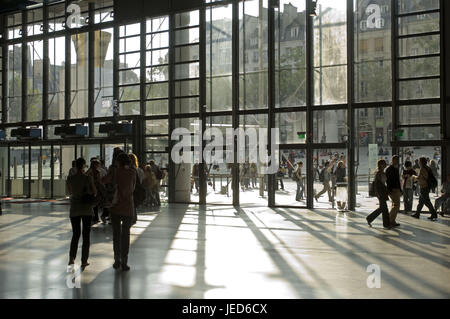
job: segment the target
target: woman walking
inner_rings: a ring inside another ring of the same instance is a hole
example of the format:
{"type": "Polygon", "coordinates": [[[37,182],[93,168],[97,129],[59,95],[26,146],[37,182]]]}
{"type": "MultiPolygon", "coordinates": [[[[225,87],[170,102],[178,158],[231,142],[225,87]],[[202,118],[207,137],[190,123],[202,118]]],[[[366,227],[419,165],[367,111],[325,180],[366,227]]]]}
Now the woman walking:
{"type": "Polygon", "coordinates": [[[114,262],[113,267],[117,270],[120,266],[123,271],[127,271],[131,268],[128,265],[128,257],[130,241],[130,230],[134,216],[134,209],[133,194],[135,187],[137,176],[136,172],[131,166],[131,162],[129,156],[124,153],[118,155],[114,165],[109,168],[108,175],[103,178],[103,183],[112,183],[116,185],[116,191],[112,206],[110,210],[113,229],[113,236],[114,262]]]}
{"type": "Polygon", "coordinates": [[[78,158],[75,163],[76,173],[68,177],[66,184],[67,194],[71,196],[70,201],[70,217],[73,234],[70,247],[69,258],[69,265],[73,265],[75,261],[77,253],[79,239],[82,233],[83,237],[82,249],[81,266],[82,270],[89,265],[88,261],[90,244],[90,234],[93,211],[92,199],[96,196],[97,191],[92,177],[85,174],[84,170],[86,163],[83,158],[78,158]],[[81,222],[82,224],[82,231],[81,230],[81,222]]]}
{"type": "Polygon", "coordinates": [[[379,201],[379,208],[374,211],[366,217],[367,222],[370,227],[372,227],[371,223],[372,223],[375,218],[379,216],[380,212],[382,214],[383,222],[383,227],[390,229],[390,224],[389,213],[387,205],[388,195],[388,191],[386,183],[387,179],[386,174],[383,172],[387,165],[385,160],[381,159],[377,163],[377,169],[375,173],[374,184],[374,188],[375,194],[379,201]]]}

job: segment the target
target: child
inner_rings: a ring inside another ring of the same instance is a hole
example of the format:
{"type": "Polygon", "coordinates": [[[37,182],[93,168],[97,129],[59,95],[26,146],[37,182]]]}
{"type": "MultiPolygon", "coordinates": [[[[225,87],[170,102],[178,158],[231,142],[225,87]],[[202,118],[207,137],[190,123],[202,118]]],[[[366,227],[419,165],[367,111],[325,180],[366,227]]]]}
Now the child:
{"type": "MultiPolygon", "coordinates": [[[[441,193],[443,194],[438,198],[436,199],[435,204],[435,208],[437,212],[444,202],[445,203],[450,197],[450,174],[448,174],[447,177],[447,181],[442,184],[441,193]]],[[[442,212],[441,210],[441,216],[445,215],[444,214],[443,210],[442,212]]]]}
{"type": "Polygon", "coordinates": [[[411,161],[405,161],[405,170],[404,170],[402,175],[403,181],[402,185],[404,198],[404,213],[407,214],[407,213],[412,211],[413,201],[413,186],[414,180],[413,176],[417,176],[417,172],[413,169],[411,161]]]}

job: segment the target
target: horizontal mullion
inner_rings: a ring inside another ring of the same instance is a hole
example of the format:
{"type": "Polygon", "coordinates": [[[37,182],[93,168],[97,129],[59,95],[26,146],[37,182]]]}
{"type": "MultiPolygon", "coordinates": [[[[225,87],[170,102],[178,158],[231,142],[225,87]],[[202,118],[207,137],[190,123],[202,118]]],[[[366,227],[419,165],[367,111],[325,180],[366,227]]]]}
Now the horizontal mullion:
{"type": "Polygon", "coordinates": [[[200,98],[200,95],[185,95],[181,96],[182,95],[178,96],[174,96],[173,98],[176,99],[180,99],[195,98],[200,98]]]}
{"type": "Polygon", "coordinates": [[[435,13],[439,13],[440,11],[440,9],[433,9],[431,10],[427,10],[412,12],[404,13],[400,13],[395,16],[398,18],[412,16],[427,14],[435,13]]]}
{"type": "Polygon", "coordinates": [[[312,143],[308,145],[314,150],[319,149],[347,149],[347,143],[312,143]]]}
{"type": "Polygon", "coordinates": [[[411,128],[418,127],[422,128],[433,127],[439,127],[442,125],[439,123],[434,123],[432,124],[400,124],[399,123],[398,128],[411,128]]]}
{"type": "Polygon", "coordinates": [[[169,66],[169,64],[167,63],[163,63],[165,64],[158,64],[154,65],[156,64],[150,65],[146,65],[146,68],[153,68],[165,66],[169,66]]]}
{"type": "Polygon", "coordinates": [[[197,77],[193,77],[195,78],[188,78],[178,79],[172,80],[175,82],[182,82],[191,81],[198,80],[201,78],[197,77]]]}
{"type": "Polygon", "coordinates": [[[169,46],[166,46],[164,47],[148,48],[145,49],[146,52],[154,51],[163,50],[168,50],[169,48],[169,46]]]}
{"type": "Polygon", "coordinates": [[[307,107],[305,106],[292,106],[288,107],[278,107],[274,108],[274,112],[277,113],[297,112],[305,112],[307,111],[307,107]]]}
{"type": "Polygon", "coordinates": [[[200,44],[199,42],[195,42],[193,43],[181,44],[173,45],[173,48],[190,47],[189,46],[201,45],[200,44]]]}
{"type": "Polygon", "coordinates": [[[292,144],[278,144],[280,151],[284,150],[297,149],[305,149],[307,148],[307,144],[305,142],[304,144],[298,143],[294,143],[292,144]]]}
{"type": "Polygon", "coordinates": [[[141,53],[141,50],[132,50],[134,51],[130,51],[120,52],[118,54],[119,56],[122,55],[132,54],[141,53]]]}
{"type": "Polygon", "coordinates": [[[157,84],[162,84],[170,82],[167,80],[165,81],[157,81],[145,82],[146,85],[157,84]]]}
{"type": "Polygon", "coordinates": [[[167,33],[169,32],[168,28],[167,30],[162,30],[150,32],[145,33],[146,36],[150,35],[154,35],[158,34],[167,33]]]}
{"type": "Polygon", "coordinates": [[[399,100],[397,101],[397,105],[401,106],[406,105],[414,105],[433,104],[440,104],[441,102],[440,98],[432,98],[430,99],[425,99],[407,100],[399,100]]]}
{"type": "Polygon", "coordinates": [[[428,54],[412,56],[397,57],[398,60],[405,60],[418,59],[425,58],[440,57],[440,54],[438,53],[434,54],[428,54]]]}
{"type": "Polygon", "coordinates": [[[161,97],[159,98],[147,98],[143,100],[144,102],[151,101],[158,101],[169,100],[169,98],[167,97],[161,97]]]}
{"type": "Polygon", "coordinates": [[[242,109],[238,110],[238,115],[244,115],[261,114],[268,114],[268,107],[267,109],[263,109],[259,108],[260,109],[242,109]]]}
{"type": "Polygon", "coordinates": [[[392,107],[392,102],[388,101],[385,101],[381,102],[365,102],[353,103],[353,108],[356,109],[374,108],[387,107],[392,107]]]}
{"type": "Polygon", "coordinates": [[[136,66],[136,67],[123,68],[119,68],[118,70],[119,72],[122,71],[130,71],[140,69],[140,66],[136,66]]]}
{"type": "Polygon", "coordinates": [[[132,83],[122,84],[118,85],[119,90],[121,88],[123,88],[136,86],[140,86],[140,82],[135,82],[137,83],[132,83]]]}
{"type": "Polygon", "coordinates": [[[332,104],[328,105],[312,105],[311,108],[313,111],[328,110],[333,110],[348,109],[348,104],[332,104]]]}
{"type": "Polygon", "coordinates": [[[120,36],[118,38],[119,40],[132,38],[135,37],[141,37],[141,33],[139,33],[137,34],[130,35],[120,36]]]}
{"type": "Polygon", "coordinates": [[[179,27],[174,27],[173,30],[174,31],[188,30],[191,29],[200,28],[200,25],[195,25],[191,26],[187,26],[179,27]]]}
{"type": "Polygon", "coordinates": [[[436,79],[440,79],[440,75],[435,75],[431,76],[424,76],[420,77],[402,78],[398,78],[397,81],[402,82],[412,81],[429,80],[436,79]]]}
{"type": "MultiPolygon", "coordinates": [[[[172,118],[175,119],[191,118],[195,119],[199,119],[199,114],[198,112],[196,113],[176,113],[171,115],[172,118]]],[[[191,135],[193,134],[192,132],[191,135]]]]}
{"type": "Polygon", "coordinates": [[[118,103],[120,104],[129,103],[133,103],[140,102],[140,99],[134,99],[130,100],[119,100],[118,103]]]}
{"type": "Polygon", "coordinates": [[[188,60],[184,61],[180,61],[172,63],[175,65],[185,64],[194,63],[198,63],[201,61],[199,60],[188,60]]]}
{"type": "Polygon", "coordinates": [[[411,38],[416,37],[420,37],[434,35],[440,35],[441,32],[439,31],[433,31],[431,32],[418,33],[403,35],[399,35],[398,34],[397,39],[411,38]]]}

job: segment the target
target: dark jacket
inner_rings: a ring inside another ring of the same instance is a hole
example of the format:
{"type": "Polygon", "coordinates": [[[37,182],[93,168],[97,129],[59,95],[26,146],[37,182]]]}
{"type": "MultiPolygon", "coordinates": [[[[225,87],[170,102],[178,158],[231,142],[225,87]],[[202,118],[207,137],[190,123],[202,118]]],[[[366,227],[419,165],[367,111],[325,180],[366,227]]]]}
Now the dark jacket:
{"type": "Polygon", "coordinates": [[[387,179],[387,182],[386,182],[389,193],[394,189],[401,189],[400,177],[400,173],[399,168],[395,168],[392,164],[385,171],[387,179]]]}

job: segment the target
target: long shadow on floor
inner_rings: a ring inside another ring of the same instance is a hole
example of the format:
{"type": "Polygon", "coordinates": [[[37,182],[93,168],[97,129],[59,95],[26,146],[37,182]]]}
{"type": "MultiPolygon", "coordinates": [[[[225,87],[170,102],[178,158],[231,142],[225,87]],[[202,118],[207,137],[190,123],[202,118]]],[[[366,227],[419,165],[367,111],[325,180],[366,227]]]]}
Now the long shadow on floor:
{"type": "MultiPolygon", "coordinates": [[[[351,260],[359,264],[364,269],[373,262],[358,255],[348,248],[338,242],[327,237],[320,232],[315,231],[312,227],[307,225],[310,224],[317,228],[329,233],[330,231],[325,229],[319,222],[308,219],[304,216],[296,213],[302,220],[293,219],[291,215],[280,209],[272,209],[276,212],[288,220],[297,225],[332,248],[336,251],[344,254],[351,260]]],[[[395,277],[391,275],[387,272],[383,272],[383,275],[386,281],[391,283],[395,287],[403,291],[406,295],[410,295],[413,290],[413,288],[400,281],[395,277]]],[[[409,278],[434,291],[442,296],[446,296],[448,292],[434,286],[410,273],[409,278]]],[[[395,265],[383,256],[379,254],[376,257],[386,264],[394,268],[398,268],[398,265],[395,265]]],[[[365,251],[365,248],[354,241],[351,241],[351,246],[354,250],[365,251]]],[[[359,229],[364,232],[368,233],[369,236],[374,234],[369,230],[353,225],[352,226],[359,229]]],[[[317,214],[331,219],[331,216],[319,211],[313,211],[317,214]]],[[[289,213],[296,214],[292,210],[288,209],[289,213]]],[[[404,269],[404,274],[408,274],[408,270],[404,269]]],[[[427,298],[429,296],[424,295],[423,298],[427,298]]]]}

